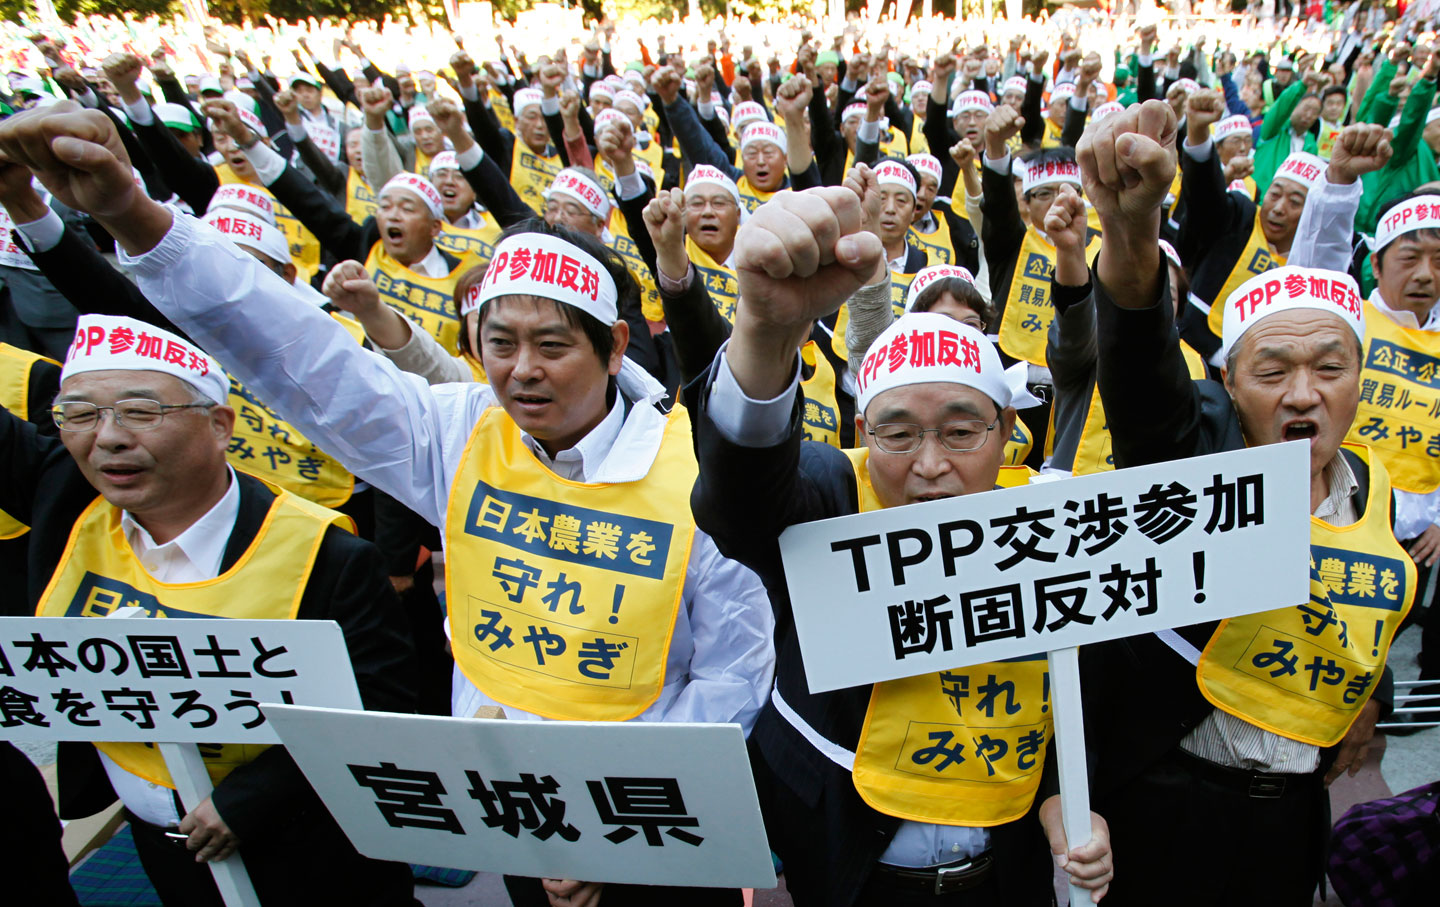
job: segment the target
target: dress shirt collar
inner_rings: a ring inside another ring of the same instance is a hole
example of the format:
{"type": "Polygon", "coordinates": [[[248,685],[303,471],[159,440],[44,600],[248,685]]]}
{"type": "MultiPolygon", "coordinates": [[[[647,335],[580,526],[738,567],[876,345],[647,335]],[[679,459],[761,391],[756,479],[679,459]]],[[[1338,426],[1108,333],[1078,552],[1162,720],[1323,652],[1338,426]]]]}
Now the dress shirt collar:
{"type": "Polygon", "coordinates": [[[1325,475],[1328,485],[1329,493],[1312,515],[1334,525],[1343,526],[1356,522],[1358,515],[1353,499],[1359,485],[1353,470],[1341,452],[1337,452],[1325,469],[1325,475]]]}
{"type": "Polygon", "coordinates": [[[1376,307],[1398,325],[1403,328],[1430,331],[1440,330],[1440,302],[1432,307],[1424,324],[1420,324],[1416,315],[1408,310],[1391,308],[1384,300],[1377,286],[1370,300],[1376,307]]]}
{"type": "Polygon", "coordinates": [[[614,404],[601,422],[574,446],[559,452],[552,459],[536,440],[522,432],[525,441],[544,465],[561,477],[573,481],[589,481],[614,447],[625,421],[625,402],[621,394],[616,392],[614,404]]]}
{"type": "Polygon", "coordinates": [[[408,266],[411,270],[423,276],[431,278],[440,278],[449,275],[450,268],[441,254],[438,246],[432,245],[430,252],[421,260],[408,266]]]}
{"type": "Polygon", "coordinates": [[[166,555],[174,552],[189,563],[189,568],[178,568],[160,581],[182,582],[212,579],[219,575],[225,549],[232,533],[239,509],[240,497],[237,478],[232,467],[228,468],[228,487],[221,499],[204,515],[168,543],[157,545],[149,533],[126,511],[122,511],[121,526],[134,554],[141,559],[147,554],[166,555]]]}

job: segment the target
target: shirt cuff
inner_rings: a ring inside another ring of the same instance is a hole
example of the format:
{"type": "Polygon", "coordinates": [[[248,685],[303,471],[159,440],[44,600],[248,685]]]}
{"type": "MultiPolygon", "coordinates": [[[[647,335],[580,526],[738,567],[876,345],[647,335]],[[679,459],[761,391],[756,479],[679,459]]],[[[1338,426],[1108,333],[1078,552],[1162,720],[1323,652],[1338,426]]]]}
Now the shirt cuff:
{"type": "Polygon", "coordinates": [[[725,355],[728,342],[721,349],[715,380],[709,392],[708,405],[710,417],[723,437],[739,446],[756,448],[773,447],[784,441],[789,433],[796,392],[800,379],[800,368],[797,354],[794,376],[786,390],[772,400],[758,401],[746,396],[733,375],[725,355]]]}
{"type": "Polygon", "coordinates": [[[616,181],[617,194],[620,199],[626,200],[638,197],[644,193],[645,189],[644,182],[637,169],[626,175],[619,176],[616,181]]]}
{"type": "Polygon", "coordinates": [[[1149,67],[1153,65],[1153,54],[1137,54],[1137,60],[1139,67],[1149,67]]]}
{"type": "Polygon", "coordinates": [[[541,103],[542,114],[547,115],[558,115],[560,111],[559,97],[543,97],[541,103]]]}
{"type": "Polygon", "coordinates": [[[456,160],[462,171],[470,170],[478,167],[483,157],[483,151],[478,143],[472,143],[469,148],[462,152],[456,152],[456,160]]]}
{"type": "Polygon", "coordinates": [[[294,124],[286,122],[286,131],[293,142],[298,143],[304,140],[308,137],[308,133],[304,127],[303,123],[294,124]]]}
{"type": "Polygon", "coordinates": [[[1213,149],[1213,138],[1207,138],[1204,142],[1198,145],[1191,145],[1187,139],[1184,144],[1184,152],[1193,160],[1199,163],[1203,163],[1209,160],[1213,149]]]}
{"type": "Polygon", "coordinates": [[[843,79],[840,85],[841,90],[851,93],[855,92],[858,86],[856,81],[851,78],[847,75],[847,78],[843,79]]]}
{"type": "Polygon", "coordinates": [[[1011,174],[1011,156],[1008,152],[1003,158],[997,159],[992,159],[986,151],[983,155],[985,166],[995,172],[1009,177],[1011,174]]]}
{"type": "Polygon", "coordinates": [[[674,295],[682,293],[690,287],[694,276],[694,264],[687,261],[687,268],[684,277],[678,280],[670,279],[657,265],[656,274],[658,280],[659,288],[662,292],[674,295]]]}
{"type": "Polygon", "coordinates": [[[154,121],[154,116],[150,105],[142,96],[137,102],[124,104],[126,114],[133,123],[143,126],[151,125],[154,121]]]}
{"type": "Polygon", "coordinates": [[[263,185],[268,186],[278,180],[285,170],[286,162],[277,152],[261,141],[243,150],[263,185]]]}
{"type": "Polygon", "coordinates": [[[697,104],[697,108],[700,115],[703,119],[708,120],[713,119],[715,115],[714,110],[714,104],[712,100],[707,99],[701,101],[697,104]]]}
{"type": "Polygon", "coordinates": [[[479,99],[478,87],[472,82],[470,85],[460,88],[460,92],[462,99],[477,103],[479,99]]]}
{"type": "Polygon", "coordinates": [[[98,109],[100,105],[100,101],[93,90],[87,86],[85,91],[74,96],[75,100],[80,103],[85,107],[91,109],[98,109]]]}
{"type": "Polygon", "coordinates": [[[1082,98],[1078,93],[1069,99],[1069,107],[1074,110],[1081,111],[1086,111],[1089,105],[1089,101],[1088,97],[1082,98]]]}
{"type": "Polygon", "coordinates": [[[64,224],[58,213],[47,207],[47,213],[36,221],[15,225],[15,229],[28,251],[38,253],[49,251],[59,243],[65,228],[64,224]]]}
{"type": "Polygon", "coordinates": [[[876,121],[862,120],[858,128],[857,135],[857,139],[865,141],[868,143],[878,144],[880,135],[880,121],[876,121]]]}

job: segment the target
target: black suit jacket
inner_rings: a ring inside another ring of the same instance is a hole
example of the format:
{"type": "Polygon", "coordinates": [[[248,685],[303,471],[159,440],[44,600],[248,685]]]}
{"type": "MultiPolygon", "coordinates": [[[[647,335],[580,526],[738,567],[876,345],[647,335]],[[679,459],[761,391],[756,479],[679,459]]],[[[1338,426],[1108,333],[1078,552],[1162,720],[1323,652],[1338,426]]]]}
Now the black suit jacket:
{"type": "MultiPolygon", "coordinates": [[[[801,441],[801,394],[797,394],[788,437],[774,448],[746,448],[732,443],[721,434],[709,416],[708,401],[714,366],[686,389],[700,468],[690,503],[698,526],[711,535],[721,552],[755,570],[766,586],[776,611],[776,691],[809,725],[834,743],[855,751],[872,689],[862,686],[818,694],[809,693],[776,538],[792,524],[854,513],[858,510],[855,476],[847,456],[831,445],[801,441]]],[[[772,849],[784,860],[792,887],[813,903],[849,907],[902,822],[867,806],[856,793],[850,773],[817,750],[777,711],[772,700],[763,710],[749,740],[772,849]]],[[[1036,812],[1045,795],[1054,792],[1052,756],[1047,752],[1045,781],[1028,816],[990,830],[1002,902],[1014,905],[1051,904],[1053,866],[1036,812]]]]}

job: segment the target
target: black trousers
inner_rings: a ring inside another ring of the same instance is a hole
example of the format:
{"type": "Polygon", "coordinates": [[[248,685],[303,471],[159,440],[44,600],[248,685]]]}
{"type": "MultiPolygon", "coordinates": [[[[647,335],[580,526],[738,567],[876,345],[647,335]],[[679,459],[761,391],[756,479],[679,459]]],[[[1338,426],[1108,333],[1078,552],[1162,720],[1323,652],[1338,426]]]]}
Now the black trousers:
{"type": "MultiPolygon", "coordinates": [[[[619,884],[606,884],[601,899],[601,907],[693,907],[732,907],[743,903],[743,896],[739,889],[725,889],[619,884]]],[[[514,907],[548,907],[549,901],[540,879],[505,875],[504,883],[514,907]]]]}
{"type": "Polygon", "coordinates": [[[1288,776],[1285,794],[1275,799],[1258,799],[1197,769],[1193,758],[1176,748],[1117,795],[1093,807],[1109,824],[1116,874],[1104,903],[1105,907],[1205,907],[1252,904],[1268,907],[1310,907],[1321,874],[1324,849],[1329,830],[1326,791],[1317,774],[1288,776]]]}
{"type": "MultiPolygon", "coordinates": [[[[310,907],[323,904],[370,905],[377,907],[411,907],[420,903],[415,900],[413,876],[406,864],[373,860],[360,855],[326,811],[311,809],[295,820],[279,825],[257,841],[243,841],[238,851],[261,902],[267,907],[310,907]]],[[[224,907],[208,864],[195,862],[194,854],[164,835],[164,830],[128,814],[139,859],[165,907],[224,907]]]]}
{"type": "Polygon", "coordinates": [[[8,742],[0,741],[0,784],[5,792],[6,821],[0,824],[0,877],[6,879],[7,895],[14,896],[14,903],[54,905],[61,907],[80,904],[69,882],[68,863],[61,844],[61,826],[41,773],[23,752],[8,742]]]}

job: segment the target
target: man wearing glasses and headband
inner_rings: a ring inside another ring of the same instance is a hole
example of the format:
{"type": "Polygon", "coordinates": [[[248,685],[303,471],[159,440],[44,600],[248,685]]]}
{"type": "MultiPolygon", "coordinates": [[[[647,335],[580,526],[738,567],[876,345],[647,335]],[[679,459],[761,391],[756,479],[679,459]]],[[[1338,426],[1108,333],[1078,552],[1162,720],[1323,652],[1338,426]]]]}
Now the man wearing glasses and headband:
{"type": "MultiPolygon", "coordinates": [[[[130,318],[82,315],[51,412],[60,437],[46,437],[8,410],[0,410],[0,448],[6,482],[0,483],[0,508],[31,526],[26,606],[39,617],[105,617],[112,605],[87,593],[98,577],[133,591],[125,601],[158,602],[158,607],[205,617],[336,620],[345,634],[363,703],[372,710],[413,711],[415,662],[406,621],[374,547],[351,534],[349,519],[231,469],[226,459],[236,413],[225,404],[229,381],[217,362],[183,338],[130,318]],[[282,576],[305,577],[298,588],[282,576]]],[[[118,798],[124,803],[142,864],[165,904],[221,904],[206,862],[241,853],[259,895],[268,903],[314,903],[336,897],[336,885],[358,902],[403,905],[413,898],[409,867],[366,859],[354,849],[282,748],[230,747],[205,755],[227,766],[209,798],[184,810],[156,747],[135,743],[61,744],[61,814],[69,819],[90,815],[118,798]],[[321,876],[309,871],[318,861],[338,871],[321,876]]]]}
{"type": "MultiPolygon", "coordinates": [[[[981,492],[1029,480],[1027,469],[1000,467],[1016,411],[999,355],[979,330],[934,312],[906,314],[875,339],[858,369],[855,425],[864,447],[844,451],[803,439],[803,407],[797,351],[817,320],[827,316],[881,267],[886,253],[879,237],[862,230],[861,198],[848,186],[781,195],[758,210],[738,235],[734,256],[741,290],[733,334],[706,374],[687,388],[687,404],[695,418],[700,474],[691,500],[696,520],[727,553],[759,572],[774,596],[779,627],[792,623],[777,538],[786,527],[803,522],[981,492]],[[901,348],[931,351],[928,356],[891,355],[901,348]]],[[[998,768],[993,778],[979,759],[945,775],[919,776],[895,769],[909,720],[956,722],[955,710],[936,675],[811,694],[796,637],[780,635],[776,685],[751,738],[752,759],[771,846],[784,862],[788,889],[798,904],[855,905],[925,902],[972,905],[1051,905],[1053,866],[1062,864],[1076,882],[1102,895],[1111,875],[1108,834],[1097,816],[1092,839],[1071,850],[1065,841],[1045,744],[1026,762],[998,768]]],[[[1044,658],[963,669],[946,676],[973,690],[997,677],[1021,690],[1042,687],[1044,658]]],[[[1037,707],[1033,714],[1013,715],[1019,724],[1046,724],[1037,707]]]]}

